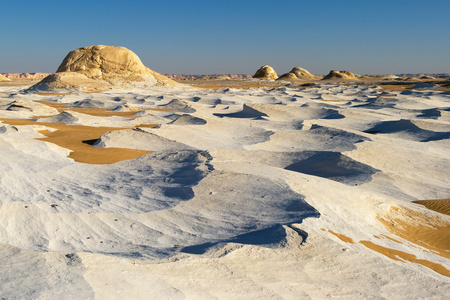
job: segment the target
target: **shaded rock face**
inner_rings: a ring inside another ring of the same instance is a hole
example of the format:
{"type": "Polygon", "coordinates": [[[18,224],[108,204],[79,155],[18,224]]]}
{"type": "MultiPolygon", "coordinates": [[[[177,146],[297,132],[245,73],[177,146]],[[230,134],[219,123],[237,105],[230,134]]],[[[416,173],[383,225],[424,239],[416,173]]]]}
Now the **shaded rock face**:
{"type": "Polygon", "coordinates": [[[280,80],[284,80],[289,81],[302,80],[319,79],[322,77],[311,74],[310,72],[303,68],[299,67],[294,67],[290,72],[282,75],[277,79],[280,80]]]}
{"type": "Polygon", "coordinates": [[[135,53],[128,49],[123,47],[97,45],[77,49],[69,53],[58,68],[57,72],[45,78],[30,89],[40,90],[67,89],[79,88],[89,90],[102,90],[111,87],[140,86],[144,87],[158,85],[179,85],[178,83],[144,66],[139,58],[135,53]]]}
{"type": "Polygon", "coordinates": [[[274,69],[270,66],[266,65],[264,66],[263,66],[259,69],[256,72],[253,77],[253,78],[268,79],[272,79],[274,80],[278,78],[278,76],[274,69]]]}
{"type": "Polygon", "coordinates": [[[348,71],[339,71],[331,70],[330,73],[323,78],[324,80],[331,79],[346,79],[353,80],[357,79],[355,75],[352,73],[348,71]]]}

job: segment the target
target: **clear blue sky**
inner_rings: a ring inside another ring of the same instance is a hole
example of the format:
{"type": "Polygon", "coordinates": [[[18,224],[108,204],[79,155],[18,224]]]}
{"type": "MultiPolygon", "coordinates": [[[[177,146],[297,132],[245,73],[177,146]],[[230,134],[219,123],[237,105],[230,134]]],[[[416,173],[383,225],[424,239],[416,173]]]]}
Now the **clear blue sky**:
{"type": "Polygon", "coordinates": [[[294,66],[300,66],[316,74],[325,74],[332,69],[346,69],[358,74],[411,73],[450,73],[450,0],[444,0],[361,0],[357,1],[343,0],[277,1],[256,0],[198,1],[194,0],[174,1],[123,1],[111,0],[107,1],[83,0],[64,1],[8,0],[0,4],[0,72],[54,72],[69,51],[85,46],[100,44],[126,47],[136,53],[147,67],[161,73],[194,74],[234,73],[253,74],[261,65],[270,64],[279,74],[287,72],[294,66]]]}

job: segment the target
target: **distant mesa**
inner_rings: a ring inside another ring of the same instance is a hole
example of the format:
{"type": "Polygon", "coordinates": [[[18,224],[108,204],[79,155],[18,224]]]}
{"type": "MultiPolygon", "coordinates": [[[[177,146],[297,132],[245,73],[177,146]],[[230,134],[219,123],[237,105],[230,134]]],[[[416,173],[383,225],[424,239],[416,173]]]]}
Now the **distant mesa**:
{"type": "Polygon", "coordinates": [[[282,75],[277,79],[280,80],[290,81],[303,80],[310,80],[321,79],[321,77],[312,74],[307,70],[303,68],[299,67],[294,67],[290,72],[282,75]]]}
{"type": "Polygon", "coordinates": [[[278,76],[274,69],[270,66],[269,65],[265,65],[256,71],[256,72],[253,76],[253,78],[264,79],[270,79],[274,80],[278,78],[278,76]]]}
{"type": "Polygon", "coordinates": [[[337,79],[356,80],[357,78],[354,74],[349,71],[337,71],[333,70],[329,72],[329,74],[324,77],[323,80],[336,79],[337,79]]]}
{"type": "Polygon", "coordinates": [[[2,73],[1,75],[5,76],[7,79],[12,80],[36,80],[41,80],[51,74],[49,73],[2,73]]]}
{"type": "Polygon", "coordinates": [[[123,47],[97,45],[95,46],[83,47],[70,52],[65,58],[55,73],[48,76],[38,83],[30,88],[30,90],[44,91],[62,89],[78,89],[92,91],[98,91],[110,88],[119,88],[133,86],[137,87],[160,86],[174,86],[180,84],[144,66],[139,58],[135,53],[128,49],[123,47]]]}

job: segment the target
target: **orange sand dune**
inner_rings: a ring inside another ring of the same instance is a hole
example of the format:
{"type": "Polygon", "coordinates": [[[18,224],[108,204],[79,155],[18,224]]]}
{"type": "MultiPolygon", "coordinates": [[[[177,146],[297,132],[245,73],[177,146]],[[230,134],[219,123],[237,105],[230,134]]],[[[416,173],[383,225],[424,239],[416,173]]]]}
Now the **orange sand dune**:
{"type": "Polygon", "coordinates": [[[414,203],[422,205],[429,209],[443,214],[450,215],[450,199],[436,199],[434,200],[424,200],[414,201],[414,203]]]}

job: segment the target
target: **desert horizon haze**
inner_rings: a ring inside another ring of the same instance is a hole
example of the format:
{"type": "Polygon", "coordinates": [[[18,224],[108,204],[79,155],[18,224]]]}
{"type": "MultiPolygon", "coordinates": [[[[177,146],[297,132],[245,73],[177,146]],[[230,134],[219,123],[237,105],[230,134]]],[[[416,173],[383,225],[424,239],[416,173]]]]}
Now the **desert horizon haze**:
{"type": "Polygon", "coordinates": [[[53,72],[68,51],[82,47],[100,44],[122,46],[132,49],[141,59],[146,66],[166,74],[250,74],[257,67],[268,64],[281,73],[287,73],[294,66],[302,66],[314,74],[326,75],[329,70],[350,70],[358,74],[439,73],[450,73],[450,62],[448,58],[450,21],[447,15],[450,10],[450,1],[385,1],[285,1],[278,3],[271,1],[183,1],[173,1],[166,3],[159,1],[84,1],[71,2],[61,1],[5,1],[0,12],[0,23],[3,28],[0,51],[0,72],[53,72]]]}

